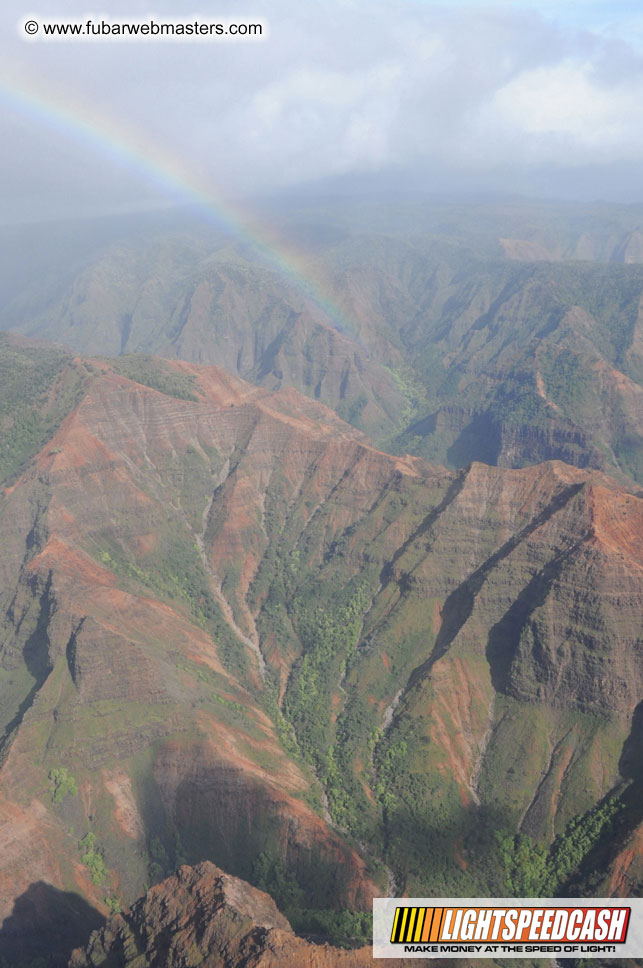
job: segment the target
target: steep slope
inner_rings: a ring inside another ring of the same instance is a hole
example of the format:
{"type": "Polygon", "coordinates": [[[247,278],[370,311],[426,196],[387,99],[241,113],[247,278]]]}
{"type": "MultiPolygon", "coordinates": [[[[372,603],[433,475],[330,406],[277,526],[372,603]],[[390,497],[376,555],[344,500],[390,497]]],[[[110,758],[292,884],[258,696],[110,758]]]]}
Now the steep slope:
{"type": "MultiPolygon", "coordinates": [[[[197,963],[205,968],[293,968],[306,965],[310,968],[362,968],[373,963],[371,949],[345,951],[325,945],[312,944],[294,935],[288,922],[279,912],[270,897],[238,879],[227,875],[206,861],[195,868],[181,867],[177,873],[152,889],[129,910],[112,918],[106,927],[93,935],[86,951],[75,951],[68,968],[91,968],[113,963],[134,968],[178,968],[197,963]]],[[[382,968],[409,964],[409,959],[395,960],[383,959],[382,968]]]]}
{"type": "Polygon", "coordinates": [[[405,449],[457,465],[474,458],[503,466],[519,466],[542,459],[562,459],[577,466],[602,468],[641,480],[643,381],[641,348],[643,275],[639,267],[609,267],[592,265],[466,266],[444,270],[442,287],[427,291],[403,336],[404,344],[415,352],[415,369],[427,391],[418,413],[422,414],[394,444],[395,449],[405,449]]]}
{"type": "Polygon", "coordinates": [[[64,343],[84,354],[155,353],[202,363],[214,363],[266,387],[295,386],[341,411],[377,437],[399,428],[398,413],[405,401],[391,372],[373,354],[373,348],[334,328],[334,320],[269,264],[265,265],[254,253],[191,225],[191,235],[185,231],[116,240],[67,270],[68,281],[37,279],[2,308],[2,327],[64,343]]]}
{"type": "Polygon", "coordinates": [[[353,203],[295,207],[289,216],[271,216],[296,257],[299,279],[282,273],[250,246],[229,240],[193,221],[133,233],[131,226],[107,245],[102,241],[79,259],[72,245],[64,274],[37,274],[21,286],[7,280],[0,318],[4,328],[62,341],[83,354],[153,352],[167,357],[219,365],[269,389],[293,386],[330,406],[387,450],[410,452],[455,468],[476,460],[514,468],[552,458],[643,482],[643,445],[640,422],[643,398],[643,269],[638,258],[640,209],[518,204],[447,206],[418,199],[416,204],[353,203]],[[309,297],[315,291],[327,311],[309,297]]]}
{"type": "Polygon", "coordinates": [[[578,466],[600,468],[643,480],[641,420],[643,409],[643,315],[643,269],[633,265],[515,263],[490,257],[482,258],[449,239],[353,237],[325,252],[326,282],[364,344],[390,356],[407,401],[406,430],[385,446],[458,467],[476,459],[502,466],[517,467],[547,459],[560,459],[578,466]]]}
{"type": "Polygon", "coordinates": [[[366,906],[375,889],[362,861],[307,804],[320,802],[310,772],[287,757],[278,730],[288,737],[270,698],[263,686],[256,645],[240,631],[217,580],[209,575],[198,548],[208,499],[249,435],[261,439],[267,426],[277,435],[327,436],[335,427],[349,439],[354,433],[311,403],[312,416],[289,417],[287,405],[220,373],[206,378],[198,403],[184,401],[107,372],[94,377],[86,397],[39,456],[37,463],[2,498],[2,665],[3,714],[2,821],[5,844],[2,878],[3,916],[10,918],[14,901],[39,879],[63,889],[79,890],[100,907],[113,889],[129,899],[139,893],[144,883],[165,873],[183,856],[215,856],[229,868],[250,875],[262,851],[300,878],[301,902],[313,907],[366,906]]]}
{"type": "Polygon", "coordinates": [[[82,397],[87,374],[83,364],[73,363],[72,354],[46,343],[41,344],[0,333],[0,481],[4,483],[14,479],[48,440],[64,417],[82,397]]]}
{"type": "Polygon", "coordinates": [[[458,472],[379,452],[331,411],[289,389],[269,393],[215,368],[145,360],[137,381],[106,362],[85,363],[85,396],[0,501],[1,675],[3,713],[0,890],[5,927],[19,935],[22,900],[39,881],[60,892],[80,892],[97,909],[131,900],[179,864],[206,858],[274,893],[283,910],[367,908],[373,894],[389,890],[467,895],[502,890],[513,869],[516,832],[547,848],[575,822],[593,831],[567,871],[553,858],[546,873],[561,891],[599,846],[609,854],[597,873],[601,879],[643,818],[626,785],[639,782],[643,501],[603,475],[554,462],[514,471],[474,464],[458,472]],[[614,805],[594,823],[597,806],[613,795],[614,805]]]}

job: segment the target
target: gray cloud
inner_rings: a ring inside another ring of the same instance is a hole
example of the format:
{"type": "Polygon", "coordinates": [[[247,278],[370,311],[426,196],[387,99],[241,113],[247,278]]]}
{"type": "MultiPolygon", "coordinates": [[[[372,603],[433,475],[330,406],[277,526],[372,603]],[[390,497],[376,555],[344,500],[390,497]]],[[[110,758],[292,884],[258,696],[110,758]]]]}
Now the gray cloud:
{"type": "MultiPolygon", "coordinates": [[[[612,2],[605,28],[600,28],[600,5],[587,3],[587,24],[578,11],[574,23],[551,20],[556,8],[546,2],[544,14],[525,5],[437,4],[416,0],[248,0],[200,13],[200,19],[264,20],[270,24],[270,38],[260,43],[213,43],[23,42],[15,25],[31,11],[18,3],[4,5],[1,55],[6,96],[2,102],[0,173],[6,217],[105,211],[166,200],[168,194],[130,157],[106,149],[120,139],[147,157],[180,169],[230,195],[286,189],[320,180],[380,173],[401,184],[502,188],[510,182],[521,191],[544,184],[566,193],[574,168],[583,168],[582,183],[590,193],[609,195],[611,166],[620,171],[619,191],[643,192],[622,182],[623,166],[636,166],[643,156],[643,60],[638,47],[615,29],[620,4],[612,2]],[[22,103],[14,92],[35,89],[42,104],[22,103]]],[[[42,13],[59,19],[84,16],[87,5],[60,0],[54,13],[49,2],[42,13]]],[[[149,4],[131,3],[120,11],[109,9],[112,20],[147,16],[149,4]]],[[[158,2],[153,10],[157,18],[176,19],[176,3],[158,2]]],[[[633,38],[637,36],[630,4],[622,4],[633,38]]]]}

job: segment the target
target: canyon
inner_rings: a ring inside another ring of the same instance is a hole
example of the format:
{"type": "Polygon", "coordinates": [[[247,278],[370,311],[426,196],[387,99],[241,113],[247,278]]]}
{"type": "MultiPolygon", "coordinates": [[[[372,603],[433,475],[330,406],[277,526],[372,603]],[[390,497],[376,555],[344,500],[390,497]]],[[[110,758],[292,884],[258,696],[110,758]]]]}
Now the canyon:
{"type": "Polygon", "coordinates": [[[18,396],[6,398],[5,482],[0,501],[1,689],[0,915],[3,950],[36,957],[45,945],[62,960],[116,907],[125,907],[181,865],[207,861],[270,892],[294,926],[310,924],[311,912],[368,911],[373,895],[479,896],[501,893],[525,849],[534,865],[549,850],[546,874],[557,889],[634,894],[643,879],[640,799],[643,497],[633,479],[552,459],[520,468],[472,462],[449,469],[414,455],[386,454],[324,404],[291,388],[258,387],[219,367],[149,357],[85,358],[4,336],[0,349],[24,384],[36,373],[35,424],[18,396]],[[563,840],[576,850],[572,868],[559,861],[563,840]]]}

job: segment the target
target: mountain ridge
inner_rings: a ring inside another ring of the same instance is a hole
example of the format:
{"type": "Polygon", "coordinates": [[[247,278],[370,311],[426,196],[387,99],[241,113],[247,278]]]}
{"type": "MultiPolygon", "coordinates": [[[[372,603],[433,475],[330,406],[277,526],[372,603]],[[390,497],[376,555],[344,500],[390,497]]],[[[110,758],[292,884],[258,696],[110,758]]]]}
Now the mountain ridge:
{"type": "Polygon", "coordinates": [[[183,362],[147,361],[140,375],[163,391],[118,373],[120,361],[75,361],[84,373],[84,395],[0,500],[5,549],[2,561],[3,788],[2,835],[6,844],[0,886],[5,920],[35,881],[82,894],[99,912],[113,896],[127,903],[183,860],[213,859],[231,874],[261,881],[286,908],[364,908],[387,884],[398,892],[496,891],[504,887],[505,863],[485,829],[519,832],[550,850],[572,820],[592,816],[606,797],[621,796],[624,825],[605,829],[602,879],[638,878],[642,860],[635,847],[641,822],[635,792],[639,695],[642,500],[602,473],[554,462],[517,470],[475,464],[459,471],[382,453],[329,409],[289,388],[268,392],[221,370],[183,362]],[[510,773],[518,748],[525,773],[510,773]]]}
{"type": "MultiPolygon", "coordinates": [[[[388,451],[411,452],[455,469],[474,460],[514,467],[552,458],[600,469],[625,479],[643,480],[640,420],[643,371],[642,328],[643,270],[637,261],[596,261],[617,221],[635,214],[618,212],[611,228],[591,228],[591,207],[539,214],[533,206],[485,208],[421,204],[411,220],[411,209],[391,221],[386,206],[356,206],[354,223],[342,208],[294,211],[280,227],[299,252],[302,280],[285,279],[276,267],[249,248],[188,221],[147,233],[131,229],[78,259],[70,253],[65,275],[50,284],[37,275],[2,306],[3,327],[60,341],[86,355],[142,352],[222,366],[272,390],[288,384],[327,404],[388,451]],[[513,221],[552,258],[507,259],[497,238],[507,238],[513,221]],[[573,240],[585,224],[585,259],[572,259],[576,245],[555,249],[563,223],[573,240]]],[[[622,238],[636,235],[635,222],[622,238]]]]}

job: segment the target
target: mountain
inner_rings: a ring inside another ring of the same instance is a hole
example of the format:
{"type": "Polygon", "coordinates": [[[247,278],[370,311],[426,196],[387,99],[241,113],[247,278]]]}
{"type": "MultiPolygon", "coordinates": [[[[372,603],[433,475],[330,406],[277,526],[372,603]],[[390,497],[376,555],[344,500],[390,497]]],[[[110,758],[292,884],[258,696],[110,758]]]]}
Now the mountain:
{"type": "MultiPolygon", "coordinates": [[[[5,951],[30,940],[67,954],[111,907],[127,904],[182,863],[208,860],[270,892],[295,927],[335,918],[341,910],[367,911],[372,896],[388,892],[470,896],[537,889],[633,892],[643,876],[640,753],[643,498],[602,473],[554,461],[515,470],[473,463],[458,471],[379,451],[331,410],[288,387],[270,392],[217,368],[148,358],[89,360],[59,358],[40,390],[42,400],[58,401],[45,443],[42,429],[19,442],[0,501],[0,679],[2,722],[0,901],[5,951]],[[67,934],[58,939],[63,910],[67,934]]],[[[5,338],[0,347],[33,375],[43,363],[42,349],[5,338]]],[[[7,422],[16,427],[21,411],[15,386],[7,422]]]]}
{"type": "Polygon", "coordinates": [[[366,428],[377,435],[389,434],[398,427],[397,415],[405,400],[391,371],[374,357],[368,346],[358,344],[331,324],[328,315],[312,303],[306,293],[285,282],[282,273],[263,263],[245,246],[238,247],[190,222],[189,227],[142,235],[130,232],[81,257],[70,243],[68,263],[18,286],[7,284],[1,327],[56,340],[84,354],[155,353],[202,363],[215,363],[269,388],[292,384],[340,410],[346,416],[360,417],[366,428]]]}
{"type": "MultiPolygon", "coordinates": [[[[606,471],[625,481],[643,482],[643,446],[640,417],[643,407],[643,266],[639,258],[642,215],[639,208],[517,203],[446,205],[420,199],[393,203],[302,202],[287,213],[265,215],[297,259],[297,278],[253,249],[199,223],[177,218],[135,231],[133,225],[102,227],[93,246],[80,247],[88,228],[76,229],[58,256],[32,260],[31,276],[19,260],[20,248],[10,230],[5,230],[6,267],[0,316],[4,328],[61,342],[86,355],[148,353],[223,367],[269,390],[292,385],[329,406],[388,451],[414,454],[456,469],[474,460],[512,468],[550,459],[606,471]]],[[[40,244],[54,229],[30,229],[40,244]]],[[[26,246],[25,228],[17,241],[26,246]]]]}
{"type": "MultiPolygon", "coordinates": [[[[11,843],[3,867],[3,915],[10,915],[13,900],[39,881],[79,890],[102,909],[109,885],[131,898],[178,861],[183,850],[214,851],[229,868],[250,874],[263,851],[272,854],[268,877],[285,862],[309,887],[304,900],[312,907],[368,905],[375,889],[363,861],[309,805],[320,803],[309,770],[289,757],[286,728],[262,679],[257,646],[237,625],[227,598],[227,578],[220,589],[199,546],[211,517],[198,505],[203,494],[211,501],[218,474],[224,481],[238,445],[262,431],[263,422],[286,434],[301,421],[314,433],[316,421],[289,417],[288,393],[283,404],[221,373],[208,379],[197,404],[133,383],[110,370],[75,361],[69,367],[82,372],[87,392],[21,479],[4,493],[1,510],[4,545],[2,560],[3,824],[11,843]],[[133,388],[144,408],[150,403],[154,446],[132,460],[130,433],[138,419],[123,402],[133,388]],[[185,404],[197,421],[184,441],[180,408],[185,404]],[[175,459],[157,434],[163,423],[179,449],[175,459]],[[181,811],[187,842],[182,844],[172,815],[181,811]],[[102,434],[110,422],[115,437],[109,445],[102,434]],[[141,551],[148,562],[143,570],[134,563],[141,551]],[[148,463],[158,447],[159,471],[148,463]],[[114,874],[104,871],[103,849],[114,874]],[[203,419],[208,429],[199,444],[203,419]]],[[[194,385],[194,375],[178,368],[176,393],[194,385]]],[[[342,426],[330,412],[323,411],[322,430],[342,426]]],[[[55,394],[68,376],[64,372],[51,392],[55,394]]]]}
{"type": "MultiPolygon", "coordinates": [[[[304,965],[314,968],[365,968],[373,963],[370,948],[348,951],[312,943],[295,936],[290,925],[269,896],[237,878],[231,877],[207,861],[194,868],[182,866],[177,873],[152,889],[129,910],[112,918],[105,928],[93,935],[86,950],[74,952],[68,968],[97,968],[108,963],[118,963],[122,968],[150,966],[181,968],[188,964],[198,964],[206,968],[293,968],[304,965]]],[[[382,968],[394,968],[410,964],[409,959],[382,959],[382,968]]]]}

